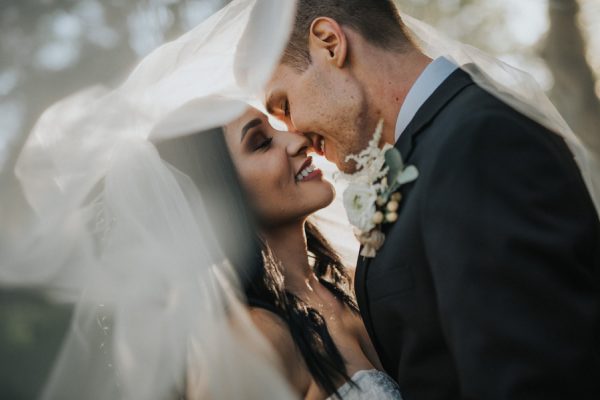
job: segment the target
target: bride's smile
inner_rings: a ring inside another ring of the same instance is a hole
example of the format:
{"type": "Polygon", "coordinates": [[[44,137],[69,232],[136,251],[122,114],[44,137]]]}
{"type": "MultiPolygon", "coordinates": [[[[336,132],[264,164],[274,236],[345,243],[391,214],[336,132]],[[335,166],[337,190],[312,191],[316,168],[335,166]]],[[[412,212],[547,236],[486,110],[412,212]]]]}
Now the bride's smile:
{"type": "Polygon", "coordinates": [[[270,125],[267,117],[255,109],[250,109],[241,117],[227,126],[225,130],[226,141],[242,183],[247,192],[261,222],[267,225],[284,224],[304,218],[310,214],[330,204],[333,200],[335,193],[332,184],[324,179],[322,173],[313,162],[313,158],[307,154],[315,150],[310,139],[296,133],[278,131],[270,125]]]}
{"type": "Polygon", "coordinates": [[[300,171],[296,174],[295,178],[297,182],[301,183],[302,182],[306,182],[322,178],[322,171],[319,169],[312,163],[313,159],[309,156],[302,165],[300,171]]]}

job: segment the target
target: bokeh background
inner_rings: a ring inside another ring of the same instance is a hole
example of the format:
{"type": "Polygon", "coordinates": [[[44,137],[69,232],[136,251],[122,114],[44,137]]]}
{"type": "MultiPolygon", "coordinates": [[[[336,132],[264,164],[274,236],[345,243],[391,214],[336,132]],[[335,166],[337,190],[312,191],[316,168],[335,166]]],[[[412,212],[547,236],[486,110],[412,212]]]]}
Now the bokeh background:
{"type": "MultiPolygon", "coordinates": [[[[42,111],[52,103],[87,86],[98,84],[115,86],[131,71],[136,61],[156,47],[190,29],[224,4],[227,0],[0,0],[0,179],[10,179],[10,173],[5,166],[11,165],[26,136],[42,111]]],[[[574,131],[600,134],[600,0],[396,0],[402,10],[433,25],[449,36],[479,47],[530,73],[548,93],[574,131]]],[[[29,399],[35,397],[47,374],[69,320],[69,307],[51,306],[37,294],[0,288],[0,399],[29,399]]]]}
{"type": "MultiPolygon", "coordinates": [[[[0,0],[0,167],[5,164],[8,156],[42,111],[51,103],[88,85],[99,83],[114,85],[130,71],[137,60],[157,46],[191,28],[227,1],[225,0],[0,0]]],[[[395,0],[402,10],[433,25],[450,36],[481,48],[531,73],[550,94],[552,99],[575,131],[600,130],[600,0],[395,0]]]]}

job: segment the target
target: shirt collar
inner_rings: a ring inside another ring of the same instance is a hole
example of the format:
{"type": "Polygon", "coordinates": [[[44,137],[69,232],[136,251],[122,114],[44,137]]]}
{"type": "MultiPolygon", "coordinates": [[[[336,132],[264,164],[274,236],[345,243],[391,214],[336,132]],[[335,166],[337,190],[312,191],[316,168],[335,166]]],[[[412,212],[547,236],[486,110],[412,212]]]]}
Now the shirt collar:
{"type": "Polygon", "coordinates": [[[396,124],[395,135],[396,142],[404,131],[421,107],[433,93],[458,67],[453,63],[444,57],[439,57],[433,61],[427,66],[413,85],[408,94],[400,110],[396,124]]]}

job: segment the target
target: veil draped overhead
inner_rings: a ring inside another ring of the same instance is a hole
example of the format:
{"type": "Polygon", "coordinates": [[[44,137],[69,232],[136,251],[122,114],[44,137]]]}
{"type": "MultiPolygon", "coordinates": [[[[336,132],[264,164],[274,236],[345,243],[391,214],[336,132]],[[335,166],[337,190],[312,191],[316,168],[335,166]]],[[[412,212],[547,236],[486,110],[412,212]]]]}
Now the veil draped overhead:
{"type": "Polygon", "coordinates": [[[276,368],[277,362],[267,342],[253,326],[240,301],[241,288],[209,222],[203,188],[161,158],[154,142],[219,127],[242,114],[249,99],[265,84],[280,58],[294,20],[295,0],[235,0],[194,29],[173,42],[165,44],[146,56],[121,86],[113,90],[100,87],[89,88],[60,101],[45,111],[32,131],[14,167],[16,179],[2,181],[0,212],[5,222],[0,228],[0,287],[34,288],[50,294],[52,299],[75,305],[70,329],[41,397],[49,399],[133,399],[202,398],[227,399],[250,398],[293,398],[293,394],[276,368]]]}
{"type": "Polygon", "coordinates": [[[412,36],[425,54],[432,58],[444,56],[469,74],[478,85],[516,110],[549,129],[559,134],[564,138],[575,158],[596,208],[600,214],[600,148],[593,144],[598,142],[591,137],[597,132],[582,132],[574,133],[552,103],[543,90],[529,74],[485,53],[479,49],[454,40],[444,35],[429,25],[406,14],[401,14],[402,19],[412,36]]]}

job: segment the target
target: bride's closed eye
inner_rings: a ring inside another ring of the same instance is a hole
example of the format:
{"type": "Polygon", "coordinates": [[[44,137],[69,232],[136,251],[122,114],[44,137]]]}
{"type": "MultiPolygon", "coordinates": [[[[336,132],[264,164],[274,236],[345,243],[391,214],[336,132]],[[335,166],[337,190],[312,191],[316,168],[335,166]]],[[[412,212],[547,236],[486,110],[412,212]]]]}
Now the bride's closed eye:
{"type": "Polygon", "coordinates": [[[259,141],[258,145],[254,148],[254,151],[258,151],[260,150],[264,151],[268,149],[270,146],[273,140],[273,138],[271,137],[266,137],[259,141]]]}
{"type": "Polygon", "coordinates": [[[245,124],[241,131],[241,140],[247,150],[251,152],[267,150],[270,146],[272,142],[272,137],[268,136],[262,128],[263,121],[259,118],[256,118],[251,121],[245,124]]]}
{"type": "Polygon", "coordinates": [[[274,138],[266,135],[263,131],[259,130],[251,133],[247,141],[249,150],[253,152],[260,151],[264,151],[268,150],[274,138]]]}

